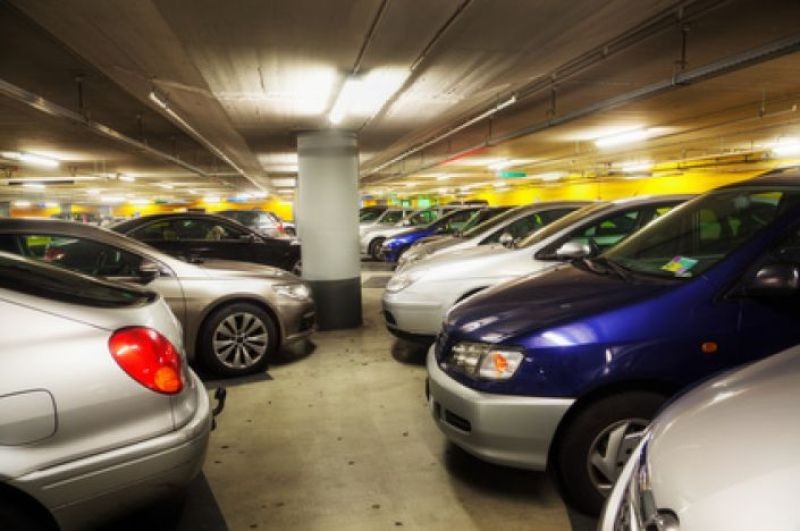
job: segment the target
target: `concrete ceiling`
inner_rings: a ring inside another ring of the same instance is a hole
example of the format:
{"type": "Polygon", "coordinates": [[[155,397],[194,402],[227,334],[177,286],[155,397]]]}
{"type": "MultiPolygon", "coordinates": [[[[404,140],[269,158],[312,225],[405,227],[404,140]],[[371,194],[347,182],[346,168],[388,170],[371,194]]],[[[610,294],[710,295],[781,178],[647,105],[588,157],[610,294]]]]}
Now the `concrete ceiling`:
{"type": "MultiPolygon", "coordinates": [[[[416,184],[434,190],[433,177],[449,172],[448,186],[492,181],[491,161],[510,159],[529,175],[559,171],[601,174],[614,163],[633,159],[674,160],[750,150],[779,136],[796,132],[800,61],[791,45],[743,60],[746,52],[799,34],[800,4],[793,0],[615,0],[531,1],[521,0],[306,0],[221,2],[212,0],[103,0],[15,0],[0,5],[0,79],[146,144],[159,152],[144,152],[78,124],[34,110],[29,103],[0,99],[0,151],[68,152],[73,157],[56,172],[95,177],[112,193],[117,185],[131,194],[223,194],[271,188],[295,173],[294,138],[297,131],[330,127],[326,117],[349,72],[404,71],[408,78],[376,115],[346,118],[341,127],[359,131],[364,189],[416,184]],[[598,150],[590,139],[612,131],[645,126],[658,133],[645,144],[608,151],[598,150]],[[431,140],[513,96],[517,103],[437,142],[431,140]],[[669,81],[727,59],[731,65],[671,86],[669,81]],[[137,176],[133,192],[113,178],[118,172],[137,176]],[[153,90],[184,123],[148,98],[153,90]],[[79,106],[77,75],[82,78],[83,108],[79,106]],[[667,81],[667,87],[649,92],[642,89],[667,81]],[[158,154],[179,158],[183,166],[158,154]],[[597,105],[617,97],[615,105],[597,105]]],[[[45,177],[41,171],[6,163],[6,178],[45,177]]],[[[64,190],[96,188],[98,182],[83,181],[64,190]]]]}

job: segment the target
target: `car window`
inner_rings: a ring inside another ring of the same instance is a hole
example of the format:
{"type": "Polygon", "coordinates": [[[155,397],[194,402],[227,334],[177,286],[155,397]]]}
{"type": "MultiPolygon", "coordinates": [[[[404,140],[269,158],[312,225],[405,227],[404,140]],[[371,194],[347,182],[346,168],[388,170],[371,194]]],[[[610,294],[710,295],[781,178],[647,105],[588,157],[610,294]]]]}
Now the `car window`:
{"type": "Polygon", "coordinates": [[[20,251],[17,242],[16,236],[9,234],[0,234],[0,251],[2,251],[14,254],[19,254],[20,251]]]}
{"type": "Polygon", "coordinates": [[[247,234],[243,231],[231,225],[215,220],[210,219],[182,218],[174,221],[174,228],[178,240],[204,240],[208,241],[231,240],[238,240],[247,234]]]}
{"type": "Polygon", "coordinates": [[[508,225],[501,230],[498,230],[482,241],[481,244],[498,243],[502,235],[506,233],[510,234],[515,242],[540,229],[546,225],[574,210],[574,208],[564,208],[537,212],[521,218],[508,225]]]}
{"type": "Polygon", "coordinates": [[[369,222],[377,220],[386,208],[367,208],[361,210],[359,214],[359,222],[369,222]]]}
{"type": "Polygon", "coordinates": [[[143,260],[141,256],[118,248],[91,240],[69,236],[53,235],[26,235],[19,236],[19,244],[24,256],[88,275],[102,277],[134,277],[138,275],[143,260]]]}
{"type": "Polygon", "coordinates": [[[381,223],[392,224],[396,223],[402,219],[405,213],[402,211],[389,211],[380,219],[381,223]]]}
{"type": "Polygon", "coordinates": [[[161,220],[136,228],[129,233],[131,237],[144,241],[172,241],[177,240],[177,234],[173,225],[173,220],[161,220]]]}

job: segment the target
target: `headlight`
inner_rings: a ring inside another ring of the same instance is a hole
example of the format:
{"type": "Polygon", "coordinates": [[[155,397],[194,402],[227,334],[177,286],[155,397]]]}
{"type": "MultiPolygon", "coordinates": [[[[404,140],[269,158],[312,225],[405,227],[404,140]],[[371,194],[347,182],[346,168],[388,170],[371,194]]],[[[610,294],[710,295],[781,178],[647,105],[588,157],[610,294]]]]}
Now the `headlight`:
{"type": "Polygon", "coordinates": [[[276,285],[271,288],[279,295],[298,300],[306,300],[310,299],[311,295],[310,289],[304,284],[296,284],[276,285]]]}
{"type": "Polygon", "coordinates": [[[475,343],[459,343],[453,347],[448,362],[449,366],[464,373],[469,376],[495,380],[505,380],[511,378],[519,367],[524,357],[521,351],[487,344],[475,343]]]}
{"type": "Polygon", "coordinates": [[[396,293],[405,289],[414,283],[419,278],[415,275],[404,273],[394,274],[387,284],[386,291],[392,293],[396,293]]]}

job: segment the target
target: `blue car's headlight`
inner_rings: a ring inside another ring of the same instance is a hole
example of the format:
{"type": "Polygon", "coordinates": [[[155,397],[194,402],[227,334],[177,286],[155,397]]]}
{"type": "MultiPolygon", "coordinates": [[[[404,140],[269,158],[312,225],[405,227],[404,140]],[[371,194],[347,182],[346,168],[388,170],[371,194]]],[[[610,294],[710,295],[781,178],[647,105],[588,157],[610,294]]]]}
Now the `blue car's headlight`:
{"type": "Polygon", "coordinates": [[[474,378],[478,377],[493,380],[505,380],[511,378],[516,372],[521,364],[524,357],[521,351],[501,346],[481,343],[458,343],[453,348],[445,363],[449,367],[474,378]]]}

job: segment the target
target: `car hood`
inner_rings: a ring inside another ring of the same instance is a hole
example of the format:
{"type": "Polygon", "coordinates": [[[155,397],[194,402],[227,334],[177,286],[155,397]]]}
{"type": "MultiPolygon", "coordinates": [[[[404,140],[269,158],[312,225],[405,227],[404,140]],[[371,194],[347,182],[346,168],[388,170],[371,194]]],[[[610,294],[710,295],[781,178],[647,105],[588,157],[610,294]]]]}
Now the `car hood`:
{"type": "Polygon", "coordinates": [[[655,296],[670,288],[666,284],[654,282],[625,281],[616,276],[592,273],[573,265],[567,264],[545,271],[525,276],[485,290],[457,305],[448,313],[445,324],[448,330],[458,330],[458,334],[477,341],[499,342],[598,313],[655,296]]]}
{"type": "Polygon", "coordinates": [[[800,399],[800,348],[795,347],[762,361],[717,377],[676,400],[658,416],[651,427],[651,438],[647,450],[653,493],[658,507],[675,511],[683,527],[695,529],[797,529],[800,524],[800,512],[796,507],[796,478],[800,470],[800,460],[797,450],[800,445],[800,423],[796,407],[800,399]]]}
{"type": "Polygon", "coordinates": [[[459,271],[474,268],[483,270],[484,264],[488,265],[492,263],[486,260],[497,260],[501,261],[513,251],[499,244],[491,244],[458,250],[442,254],[430,255],[419,261],[415,266],[421,270],[429,270],[440,269],[452,271],[451,267],[457,263],[459,271]]]}
{"type": "Polygon", "coordinates": [[[296,278],[292,274],[279,268],[246,262],[212,259],[207,259],[201,263],[193,265],[203,270],[210,276],[216,278],[240,278],[244,277],[253,278],[296,278]]]}

